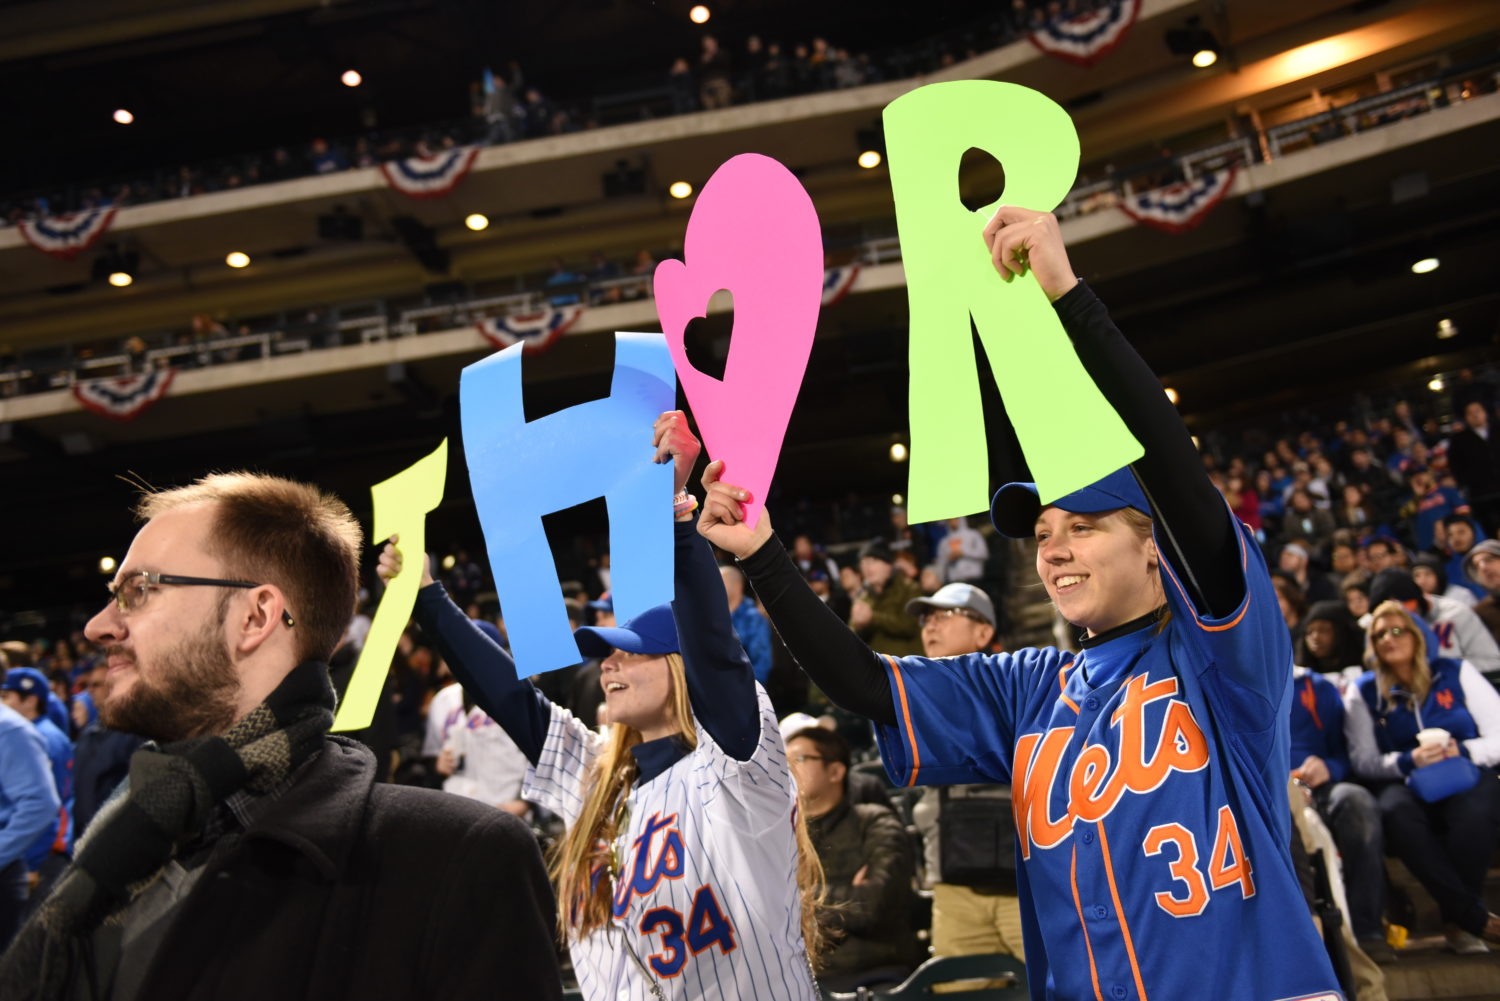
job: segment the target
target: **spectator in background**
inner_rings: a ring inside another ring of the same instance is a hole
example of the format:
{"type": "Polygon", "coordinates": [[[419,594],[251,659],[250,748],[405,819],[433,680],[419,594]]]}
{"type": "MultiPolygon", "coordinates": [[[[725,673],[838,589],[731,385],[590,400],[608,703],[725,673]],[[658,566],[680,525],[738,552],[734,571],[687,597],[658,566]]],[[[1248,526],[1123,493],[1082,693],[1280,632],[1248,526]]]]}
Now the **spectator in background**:
{"type": "Polygon", "coordinates": [[[1427,647],[1426,633],[1398,601],[1378,604],[1368,630],[1365,663],[1370,669],[1346,699],[1346,733],[1354,773],[1374,785],[1389,848],[1438,902],[1449,947],[1459,953],[1487,953],[1486,941],[1500,946],[1500,918],[1488,912],[1482,897],[1483,882],[1500,834],[1500,785],[1493,767],[1500,762],[1500,695],[1468,664],[1434,655],[1427,647]],[[1479,782],[1431,803],[1417,797],[1407,783],[1409,775],[1461,754],[1479,768],[1479,782]],[[1447,741],[1418,740],[1423,728],[1440,728],[1449,734],[1447,741]]]}
{"type": "Polygon", "coordinates": [[[1294,487],[1289,495],[1287,509],[1282,520],[1280,537],[1283,541],[1306,540],[1315,546],[1320,546],[1330,538],[1338,526],[1329,510],[1317,506],[1313,493],[1307,487],[1294,487]]]}
{"type": "MultiPolygon", "coordinates": [[[[592,251],[588,278],[591,283],[602,283],[612,281],[620,276],[620,267],[605,256],[602,251],[592,251]]],[[[608,288],[592,290],[592,303],[599,304],[619,302],[622,298],[622,289],[618,284],[608,288]]]]}
{"type": "Polygon", "coordinates": [[[485,581],[484,572],[477,562],[472,559],[465,548],[459,547],[455,549],[453,566],[443,573],[443,583],[460,607],[466,607],[476,599],[485,581]]]}
{"type": "Polygon", "coordinates": [[[767,59],[766,49],[759,35],[751,34],[746,41],[744,53],[739,68],[739,88],[742,100],[746,102],[754,102],[760,100],[765,96],[764,77],[765,66],[767,59]]]}
{"type": "Polygon", "coordinates": [[[927,565],[930,561],[930,548],[926,532],[909,524],[906,508],[901,505],[893,505],[890,510],[891,541],[890,548],[893,553],[911,551],[914,561],[919,567],[927,565]]]}
{"type": "Polygon", "coordinates": [[[1373,574],[1392,567],[1405,568],[1409,561],[1405,549],[1393,539],[1378,536],[1368,542],[1364,550],[1366,567],[1373,574]]]}
{"type": "Polygon", "coordinates": [[[4,704],[0,704],[0,949],[7,948],[20,925],[27,902],[29,887],[25,857],[28,849],[39,837],[54,829],[61,804],[52,776],[42,736],[31,722],[4,704]]]}
{"type": "Polygon", "coordinates": [[[697,110],[697,87],[692,68],[687,59],[678,57],[673,63],[668,73],[669,91],[671,96],[673,114],[683,114],[697,110]]]}
{"type": "Polygon", "coordinates": [[[1289,576],[1296,584],[1307,602],[1316,602],[1337,598],[1337,591],[1326,575],[1312,566],[1310,551],[1304,543],[1290,542],[1283,546],[1278,556],[1278,566],[1281,572],[1289,576]]]}
{"type": "Polygon", "coordinates": [[[309,149],[309,161],[314,172],[320,174],[325,174],[347,169],[348,163],[342,152],[332,147],[324,138],[315,138],[311,143],[309,149]]]}
{"type": "Polygon", "coordinates": [[[1410,531],[1414,549],[1419,552],[1434,550],[1436,545],[1435,533],[1438,523],[1451,514],[1471,514],[1470,505],[1456,489],[1439,485],[1433,472],[1425,468],[1414,468],[1408,471],[1407,478],[1412,497],[1401,507],[1400,515],[1410,531]]]}
{"type": "Polygon", "coordinates": [[[1321,674],[1341,675],[1353,666],[1356,674],[1362,672],[1363,635],[1355,617],[1342,601],[1326,600],[1313,603],[1302,620],[1302,636],[1294,651],[1294,663],[1321,674]]]}
{"type": "Polygon", "coordinates": [[[1500,647],[1473,610],[1459,602],[1437,595],[1425,595],[1417,585],[1410,570],[1390,568],[1375,575],[1371,583],[1370,602],[1376,608],[1389,601],[1399,602],[1405,610],[1426,622],[1436,635],[1437,649],[1431,652],[1434,656],[1468,661],[1487,677],[1500,680],[1500,647]]]}
{"type": "Polygon", "coordinates": [[[900,981],[911,970],[915,939],[911,923],[914,862],[910,843],[898,817],[884,805],[849,802],[845,790],[850,761],[848,744],[834,732],[813,725],[792,735],[786,746],[808,830],[824,870],[828,928],[833,945],[824,955],[819,980],[824,990],[851,991],[860,986],[900,981]]]}
{"type": "Polygon", "coordinates": [[[1278,604],[1285,624],[1289,630],[1294,648],[1300,642],[1302,621],[1308,610],[1308,604],[1302,591],[1293,578],[1283,572],[1278,571],[1271,573],[1271,581],[1278,598],[1278,604]]]}
{"type": "Polygon", "coordinates": [[[1345,577],[1340,585],[1341,595],[1345,606],[1362,629],[1367,627],[1371,606],[1369,600],[1369,584],[1371,577],[1369,572],[1361,569],[1352,572],[1345,577]]]}
{"type": "Polygon", "coordinates": [[[1444,551],[1447,558],[1445,568],[1449,582],[1465,588],[1475,597],[1476,601],[1484,599],[1487,593],[1483,587],[1469,578],[1464,569],[1466,559],[1477,543],[1488,538],[1485,533],[1469,515],[1450,515],[1440,523],[1444,551]]]}
{"type": "Polygon", "coordinates": [[[1465,559],[1464,568],[1467,577],[1487,590],[1486,596],[1475,605],[1474,612],[1480,617],[1496,640],[1500,642],[1500,541],[1486,540],[1475,545],[1465,559]]]}
{"type": "Polygon", "coordinates": [[[720,566],[720,572],[723,580],[733,627],[750,661],[755,678],[764,686],[768,682],[772,665],[771,632],[769,622],[756,606],[754,601],[747,598],[745,577],[735,566],[720,566]]]}
{"type": "Polygon", "coordinates": [[[840,571],[836,563],[821,548],[816,546],[808,535],[800,534],[793,539],[791,556],[800,571],[805,575],[816,569],[822,571],[832,579],[839,579],[840,571]]]}
{"type": "Polygon", "coordinates": [[[1223,492],[1227,502],[1237,518],[1249,526],[1259,539],[1265,539],[1260,512],[1260,501],[1255,489],[1248,484],[1242,474],[1232,474],[1226,478],[1223,492]]]}
{"type": "Polygon", "coordinates": [[[1374,797],[1368,789],[1354,782],[1347,751],[1343,700],[1335,683],[1304,666],[1293,668],[1293,697],[1290,702],[1291,775],[1311,789],[1314,806],[1329,828],[1338,847],[1353,932],[1361,949],[1374,960],[1389,962],[1396,958],[1386,940],[1383,921],[1385,874],[1381,816],[1374,797]]]}
{"type": "Polygon", "coordinates": [[[107,696],[109,685],[106,667],[102,665],[91,670],[86,679],[86,691],[74,697],[79,702],[87,700],[94,710],[78,736],[74,752],[74,804],[72,817],[76,842],[84,836],[93,818],[115,789],[127,777],[131,755],[145,742],[143,738],[107,729],[98,718],[96,701],[107,696]]]}
{"type": "Polygon", "coordinates": [[[1354,483],[1349,483],[1344,485],[1341,491],[1341,500],[1334,510],[1335,522],[1339,528],[1346,529],[1358,535],[1366,535],[1373,530],[1376,520],[1373,508],[1367,499],[1364,488],[1354,483]]]}
{"type": "Polygon", "coordinates": [[[9,669],[0,688],[0,700],[31,723],[42,737],[60,807],[51,825],[31,843],[26,853],[27,868],[37,877],[37,901],[68,863],[72,845],[71,815],[73,795],[74,748],[71,739],[48,716],[47,709],[53,697],[47,678],[37,668],[22,667],[9,669]]]}
{"type": "Polygon", "coordinates": [[[767,46],[761,77],[761,91],[765,99],[774,99],[786,96],[791,89],[791,65],[780,43],[772,42],[767,46]]]}
{"type": "Polygon", "coordinates": [[[561,258],[555,258],[553,262],[553,270],[543,285],[548,288],[561,290],[549,296],[549,302],[554,306],[576,305],[581,301],[578,288],[584,281],[584,276],[569,269],[561,258]]]}
{"type": "MultiPolygon", "coordinates": [[[[933,891],[932,942],[934,957],[1008,953],[1024,960],[1019,900],[1015,881],[1014,826],[1010,819],[1010,787],[1002,785],[960,785],[925,788],[911,815],[922,836],[927,880],[933,891]]],[[[985,592],[967,583],[947,584],[930,598],[913,600],[907,607],[920,623],[924,657],[935,658],[992,652],[996,633],[993,603],[985,592]]]]}
{"type": "Polygon", "coordinates": [[[702,39],[702,49],[699,61],[700,99],[702,108],[710,110],[728,107],[732,100],[731,66],[728,52],[720,47],[715,36],[705,34],[702,39]]]}
{"type": "Polygon", "coordinates": [[[1490,530],[1500,530],[1500,436],[1496,436],[1486,403],[1473,399],[1465,405],[1462,412],[1463,427],[1451,437],[1448,448],[1449,464],[1455,478],[1467,493],[1480,523],[1490,530]]]}
{"type": "Polygon", "coordinates": [[[948,533],[938,545],[936,562],[944,583],[965,582],[975,583],[983,577],[985,564],[989,554],[988,544],[982,535],[968,525],[966,516],[948,520],[948,533]]]}
{"type": "Polygon", "coordinates": [[[1415,557],[1411,571],[1413,580],[1425,595],[1446,597],[1472,609],[1478,600],[1467,588],[1449,582],[1444,561],[1439,557],[1428,552],[1415,557]]]}
{"type": "Polygon", "coordinates": [[[524,100],[518,110],[526,138],[536,138],[550,133],[555,113],[554,107],[536,87],[528,87],[525,93],[524,100]]]}
{"type": "Polygon", "coordinates": [[[893,572],[893,557],[884,540],[877,539],[867,543],[860,553],[859,565],[860,589],[852,598],[849,626],[873,649],[896,656],[906,656],[920,651],[919,630],[916,622],[905,610],[908,602],[922,596],[919,587],[903,575],[893,572]]]}

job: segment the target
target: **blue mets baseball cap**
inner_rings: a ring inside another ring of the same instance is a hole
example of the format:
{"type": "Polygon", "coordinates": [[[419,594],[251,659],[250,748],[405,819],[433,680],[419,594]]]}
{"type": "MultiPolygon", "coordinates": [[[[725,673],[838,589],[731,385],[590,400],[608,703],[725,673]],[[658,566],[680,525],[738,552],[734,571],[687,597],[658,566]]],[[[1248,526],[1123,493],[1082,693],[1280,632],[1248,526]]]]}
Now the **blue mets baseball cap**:
{"type": "Polygon", "coordinates": [[[621,625],[610,627],[580,627],[574,633],[580,652],[587,657],[605,657],[613,648],[633,653],[660,654],[681,652],[674,617],[670,604],[662,604],[648,610],[621,625]]]}
{"type": "Polygon", "coordinates": [[[51,692],[46,676],[39,669],[28,667],[10,669],[6,674],[0,688],[26,695],[40,695],[44,697],[51,692]]]}
{"type": "MultiPolygon", "coordinates": [[[[1131,471],[1127,465],[1090,485],[1059,498],[1050,505],[1075,513],[1094,513],[1132,507],[1150,516],[1150,506],[1131,471]]],[[[1035,482],[1012,482],[1002,487],[994,496],[991,507],[991,520],[1000,533],[1010,538],[1028,538],[1032,536],[1037,518],[1043,508],[1035,482]]]]}

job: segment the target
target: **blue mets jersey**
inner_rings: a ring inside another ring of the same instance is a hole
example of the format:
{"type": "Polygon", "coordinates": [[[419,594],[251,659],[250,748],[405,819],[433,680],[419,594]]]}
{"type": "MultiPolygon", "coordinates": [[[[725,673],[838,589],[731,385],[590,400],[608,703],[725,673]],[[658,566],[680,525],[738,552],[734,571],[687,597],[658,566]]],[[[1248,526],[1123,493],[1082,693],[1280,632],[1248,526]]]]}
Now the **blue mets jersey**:
{"type": "Polygon", "coordinates": [[[1240,556],[1247,592],[1239,608],[1221,620],[1198,616],[1172,568],[1162,563],[1170,619],[1097,644],[1076,655],[1052,648],[949,658],[886,658],[898,725],[877,728],[882,754],[892,778],[900,784],[1011,782],[1030,994],[1035,999],[1163,1001],[1207,997],[1248,1001],[1342,997],[1290,861],[1291,818],[1286,789],[1289,754],[1290,642],[1263,559],[1247,529],[1240,525],[1240,556]]]}

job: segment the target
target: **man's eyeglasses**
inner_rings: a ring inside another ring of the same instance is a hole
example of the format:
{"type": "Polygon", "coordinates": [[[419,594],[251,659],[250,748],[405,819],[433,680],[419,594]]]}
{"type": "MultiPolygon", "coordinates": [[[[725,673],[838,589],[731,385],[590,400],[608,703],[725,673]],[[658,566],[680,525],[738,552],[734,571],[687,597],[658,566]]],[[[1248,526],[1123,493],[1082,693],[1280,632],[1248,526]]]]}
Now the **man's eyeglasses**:
{"type": "Polygon", "coordinates": [[[1395,626],[1375,632],[1370,635],[1373,642],[1377,643],[1389,636],[1395,638],[1399,638],[1407,634],[1411,631],[1408,627],[1402,626],[1395,626]]]}
{"type": "Polygon", "coordinates": [[[825,760],[822,756],[806,754],[790,756],[789,761],[794,764],[800,765],[812,760],[821,761],[825,760]]]}
{"type": "Polygon", "coordinates": [[[931,621],[936,620],[940,621],[953,617],[961,617],[984,624],[989,624],[982,617],[966,608],[949,608],[924,611],[918,617],[919,626],[923,628],[931,621]]]}
{"type": "MultiPolygon", "coordinates": [[[[258,583],[239,580],[219,579],[167,574],[147,571],[137,571],[114,582],[107,587],[121,614],[128,614],[138,610],[145,604],[155,586],[211,586],[249,589],[262,586],[258,583]]],[[[289,611],[283,610],[283,620],[288,627],[295,626],[295,621],[289,611]]]]}

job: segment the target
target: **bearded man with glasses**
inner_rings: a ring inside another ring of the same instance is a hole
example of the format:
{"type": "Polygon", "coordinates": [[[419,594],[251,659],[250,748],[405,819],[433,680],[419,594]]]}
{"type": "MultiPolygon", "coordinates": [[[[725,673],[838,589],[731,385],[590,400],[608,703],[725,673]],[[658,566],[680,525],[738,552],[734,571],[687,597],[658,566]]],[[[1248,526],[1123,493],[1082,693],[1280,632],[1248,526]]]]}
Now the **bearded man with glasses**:
{"type": "Polygon", "coordinates": [[[106,654],[106,682],[98,707],[105,725],[153,740],[131,756],[129,778],[97,814],[69,866],[0,961],[0,996],[9,999],[111,998],[254,999],[344,991],[353,996],[489,998],[501,983],[522,997],[559,998],[562,990],[552,937],[554,906],[536,842],[518,819],[477,802],[428,790],[377,784],[374,755],[355,741],[329,736],[336,700],[326,665],[356,608],[361,529],[343,502],[310,486],[254,473],[213,474],[189,486],[145,494],[135,513],[145,522],[120,565],[109,603],[87,624],[86,633],[106,654]]]}

